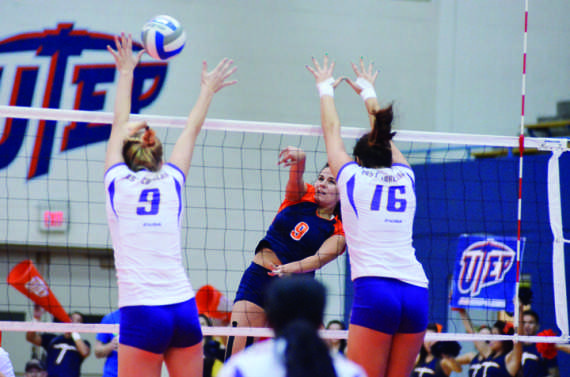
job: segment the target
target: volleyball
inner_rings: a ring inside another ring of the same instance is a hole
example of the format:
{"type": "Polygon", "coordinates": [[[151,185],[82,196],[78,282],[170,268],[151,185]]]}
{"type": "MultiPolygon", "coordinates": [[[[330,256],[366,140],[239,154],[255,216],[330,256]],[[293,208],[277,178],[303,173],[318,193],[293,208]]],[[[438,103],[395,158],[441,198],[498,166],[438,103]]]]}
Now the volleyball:
{"type": "Polygon", "coordinates": [[[186,40],[186,34],[180,23],[175,19],[166,15],[160,15],[151,19],[143,26],[141,35],[143,44],[146,51],[152,58],[159,60],[167,60],[172,58],[179,54],[185,46],[186,40]]]}

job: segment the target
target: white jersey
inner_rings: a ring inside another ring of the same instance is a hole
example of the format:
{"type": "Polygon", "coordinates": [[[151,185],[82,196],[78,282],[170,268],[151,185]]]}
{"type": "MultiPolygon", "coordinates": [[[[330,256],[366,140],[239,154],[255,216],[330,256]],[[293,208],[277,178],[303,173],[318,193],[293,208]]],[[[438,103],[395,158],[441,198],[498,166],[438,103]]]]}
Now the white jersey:
{"type": "MultiPolygon", "coordinates": [[[[268,376],[277,377],[286,377],[285,360],[284,353],[286,346],[285,340],[281,339],[277,340],[272,339],[256,343],[245,350],[231,357],[224,365],[216,377],[264,377],[268,376]]],[[[333,352],[331,356],[333,360],[333,364],[337,377],[366,377],[364,370],[358,365],[337,352],[333,352]]]]}
{"type": "Polygon", "coordinates": [[[372,169],[360,167],[354,161],[344,165],[338,173],[337,182],[340,193],[342,218],[351,265],[352,280],[366,276],[373,276],[394,278],[416,286],[427,287],[428,281],[422,266],[415,257],[415,250],[412,245],[412,237],[413,221],[416,209],[415,178],[411,168],[402,164],[395,164],[390,168],[372,169]]]}
{"type": "Polygon", "coordinates": [[[10,360],[8,352],[6,352],[1,346],[0,348],[0,373],[7,377],[15,377],[15,375],[12,363],[10,360]]]}
{"type": "Polygon", "coordinates": [[[119,292],[119,307],[139,305],[165,305],[184,302],[195,296],[182,263],[181,246],[181,223],[183,211],[183,192],[185,176],[177,167],[171,164],[164,164],[160,171],[152,172],[145,170],[134,172],[129,169],[125,163],[120,163],[108,168],[104,178],[107,197],[106,206],[107,214],[113,245],[119,292]]]}

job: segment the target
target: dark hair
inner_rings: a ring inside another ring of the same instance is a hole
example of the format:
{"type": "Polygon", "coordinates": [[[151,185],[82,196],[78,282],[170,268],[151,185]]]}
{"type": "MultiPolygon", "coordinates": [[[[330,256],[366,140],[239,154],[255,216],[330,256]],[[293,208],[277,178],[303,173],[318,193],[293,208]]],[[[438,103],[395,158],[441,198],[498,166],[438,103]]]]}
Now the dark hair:
{"type": "MultiPolygon", "coordinates": [[[[506,322],[501,320],[499,320],[494,323],[493,328],[495,328],[503,335],[514,335],[514,329],[512,325],[512,324],[506,322]]],[[[513,342],[509,340],[504,340],[506,341],[501,341],[502,346],[502,350],[501,354],[506,354],[510,352],[513,348],[514,346],[513,342]]]]}
{"type": "Polygon", "coordinates": [[[325,377],[331,377],[336,375],[331,356],[325,342],[319,337],[318,330],[322,323],[326,300],[326,288],[313,278],[301,275],[295,275],[274,280],[270,285],[266,293],[265,309],[269,324],[274,330],[276,339],[282,339],[286,341],[285,358],[285,365],[288,377],[302,377],[306,376],[325,377]]]}
{"type": "Polygon", "coordinates": [[[528,315],[532,316],[535,320],[538,325],[540,323],[539,319],[539,315],[533,310],[529,309],[527,310],[526,310],[522,313],[523,317],[524,315],[528,315]]]}
{"type": "Polygon", "coordinates": [[[355,145],[353,151],[354,159],[358,158],[361,166],[368,168],[392,167],[392,151],[390,142],[396,133],[391,131],[393,116],[393,106],[391,105],[386,108],[378,110],[374,115],[375,119],[372,131],[362,136],[355,145]]]}
{"type": "Polygon", "coordinates": [[[81,318],[81,322],[83,323],[85,317],[84,316],[82,312],[76,311],[74,311],[70,313],[70,317],[71,316],[75,314],[79,315],[81,318]]]}
{"type": "MultiPolygon", "coordinates": [[[[333,209],[333,214],[338,217],[338,219],[342,221],[341,210],[341,208],[340,199],[335,206],[334,211],[333,209]]],[[[319,175],[325,169],[330,167],[329,163],[327,162],[319,172],[319,175]]]]}
{"type": "MultiPolygon", "coordinates": [[[[422,345],[420,349],[419,356],[417,361],[417,365],[424,363],[426,358],[428,354],[428,352],[431,353],[431,349],[429,350],[426,349],[425,344],[422,344],[422,345]]],[[[426,330],[430,330],[435,332],[438,333],[440,332],[436,323],[428,323],[426,330]]]]}
{"type": "MultiPolygon", "coordinates": [[[[346,330],[346,326],[343,321],[337,320],[332,320],[328,322],[326,326],[326,329],[329,329],[332,324],[338,324],[341,328],[342,330],[346,330]]],[[[343,338],[344,339],[340,339],[339,350],[339,352],[343,353],[343,355],[347,345],[347,340],[343,338]]]]}

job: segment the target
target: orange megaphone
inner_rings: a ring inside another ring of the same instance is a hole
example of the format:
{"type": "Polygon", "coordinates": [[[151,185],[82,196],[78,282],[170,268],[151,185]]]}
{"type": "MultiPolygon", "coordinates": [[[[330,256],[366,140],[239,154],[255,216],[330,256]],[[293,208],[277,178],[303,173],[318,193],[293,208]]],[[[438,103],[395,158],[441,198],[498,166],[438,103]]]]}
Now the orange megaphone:
{"type": "Polygon", "coordinates": [[[196,293],[195,299],[198,308],[199,314],[204,314],[209,317],[219,319],[227,322],[230,320],[231,312],[231,304],[227,298],[217,289],[210,285],[204,285],[196,293]]]}
{"type": "Polygon", "coordinates": [[[25,260],[14,266],[8,275],[7,280],[9,284],[53,315],[54,317],[63,322],[71,322],[70,318],[50,289],[48,285],[39,273],[31,260],[25,260]]]}

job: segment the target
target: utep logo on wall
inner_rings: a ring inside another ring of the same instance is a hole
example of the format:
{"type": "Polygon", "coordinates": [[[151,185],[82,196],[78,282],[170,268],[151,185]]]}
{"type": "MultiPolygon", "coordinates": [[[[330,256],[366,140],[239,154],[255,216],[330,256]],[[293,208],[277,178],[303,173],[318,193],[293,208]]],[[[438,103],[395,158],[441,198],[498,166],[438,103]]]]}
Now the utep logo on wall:
{"type": "MultiPolygon", "coordinates": [[[[117,75],[113,58],[106,50],[107,45],[114,46],[114,35],[75,29],[73,23],[59,23],[55,29],[20,34],[0,40],[0,84],[4,87],[12,85],[9,105],[51,108],[60,108],[64,90],[70,90],[75,92],[73,103],[68,105],[77,110],[99,111],[107,107],[106,92],[98,90],[97,84],[117,82],[117,75]],[[109,63],[101,64],[87,61],[68,67],[72,57],[82,56],[83,51],[97,50],[109,57],[109,63]],[[6,66],[7,57],[28,51],[36,54],[31,60],[17,63],[16,67],[6,66]],[[44,76],[47,76],[44,93],[38,96],[35,92],[37,87],[41,87],[38,78],[46,59],[49,64],[44,76]],[[67,69],[72,69],[71,82],[65,82],[67,69]],[[41,103],[34,103],[34,98],[41,97],[41,103]],[[13,69],[14,74],[10,78],[7,73],[13,69]]],[[[149,106],[159,95],[165,80],[167,71],[167,63],[163,62],[139,63],[135,71],[132,93],[132,113],[138,113],[145,107],[149,106]],[[150,88],[143,92],[144,87],[150,88]]],[[[27,175],[28,180],[48,173],[55,136],[57,121],[40,120],[27,175]]],[[[109,139],[110,125],[73,122],[64,127],[59,153],[109,139]]],[[[10,165],[17,155],[23,143],[29,123],[29,119],[6,119],[3,132],[0,138],[0,170],[10,165]]],[[[143,47],[133,42],[135,52],[143,47]]]]}
{"type": "MultiPolygon", "coordinates": [[[[482,308],[494,310],[505,310],[511,313],[514,309],[513,300],[515,293],[516,271],[516,238],[508,237],[488,237],[464,235],[459,238],[454,274],[451,307],[462,308],[482,308]]],[[[524,240],[521,240],[521,250],[523,250],[524,240]]]]}

